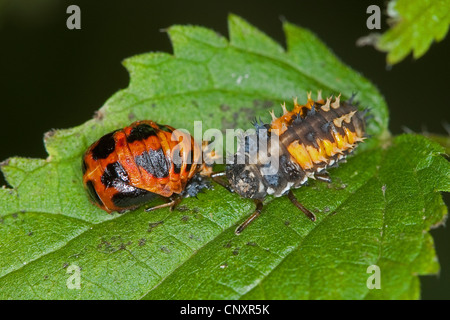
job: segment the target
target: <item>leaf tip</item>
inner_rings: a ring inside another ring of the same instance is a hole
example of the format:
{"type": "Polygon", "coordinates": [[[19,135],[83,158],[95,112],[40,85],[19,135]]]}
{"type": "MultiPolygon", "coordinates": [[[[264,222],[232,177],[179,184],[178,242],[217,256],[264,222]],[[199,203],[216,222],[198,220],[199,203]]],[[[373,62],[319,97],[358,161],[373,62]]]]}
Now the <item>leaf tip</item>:
{"type": "Polygon", "coordinates": [[[241,18],[241,17],[231,12],[229,13],[228,14],[228,19],[227,19],[229,23],[232,22],[237,22],[244,19],[241,18]]]}
{"type": "Polygon", "coordinates": [[[8,158],[0,162],[0,170],[4,169],[2,168],[9,165],[10,161],[11,158],[8,158]]]}

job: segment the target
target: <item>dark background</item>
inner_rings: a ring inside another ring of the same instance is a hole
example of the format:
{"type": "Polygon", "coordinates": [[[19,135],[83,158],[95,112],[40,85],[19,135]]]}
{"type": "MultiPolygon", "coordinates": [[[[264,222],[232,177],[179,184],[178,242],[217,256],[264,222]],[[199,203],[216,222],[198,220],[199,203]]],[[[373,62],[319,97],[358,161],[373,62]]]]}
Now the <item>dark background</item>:
{"type": "MultiPolygon", "coordinates": [[[[96,110],[117,90],[127,87],[129,79],[127,72],[120,62],[130,56],[151,51],[173,52],[167,34],[159,31],[174,24],[187,24],[202,25],[228,37],[227,13],[236,13],[284,45],[285,41],[281,23],[282,16],[293,23],[309,29],[316,33],[341,60],[373,82],[385,97],[390,109],[390,129],[393,134],[402,134],[404,126],[417,132],[426,129],[430,132],[447,134],[442,123],[450,120],[449,90],[450,78],[450,40],[446,39],[432,47],[421,59],[415,60],[410,56],[390,69],[386,67],[386,55],[370,47],[356,47],[355,40],[371,32],[366,27],[366,8],[371,4],[378,4],[383,11],[381,33],[387,30],[384,1],[215,1],[211,0],[191,1],[132,1],[0,0],[0,114],[1,134],[0,161],[12,156],[47,158],[42,140],[43,134],[53,128],[67,128],[79,125],[91,118],[96,110]],[[81,30],[67,30],[66,25],[66,7],[76,3],[81,9],[81,30]]],[[[450,233],[448,228],[441,227],[432,231],[441,265],[441,275],[421,277],[423,299],[450,299],[450,233]]],[[[448,194],[445,194],[446,204],[450,203],[448,194]]],[[[6,183],[0,174],[0,185],[6,183]]]]}

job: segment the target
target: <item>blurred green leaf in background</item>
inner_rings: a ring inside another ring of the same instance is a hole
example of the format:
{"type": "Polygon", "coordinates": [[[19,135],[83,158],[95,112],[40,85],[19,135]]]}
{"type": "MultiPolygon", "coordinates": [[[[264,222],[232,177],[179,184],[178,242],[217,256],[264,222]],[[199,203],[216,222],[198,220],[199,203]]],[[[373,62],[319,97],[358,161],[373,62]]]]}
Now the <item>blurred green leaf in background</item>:
{"type": "Polygon", "coordinates": [[[372,38],[371,36],[362,39],[372,39],[371,43],[379,50],[388,53],[386,58],[389,65],[395,64],[401,61],[412,52],[414,59],[418,59],[427,52],[434,41],[438,42],[444,39],[448,31],[450,24],[450,0],[393,0],[388,3],[387,12],[391,28],[380,36],[372,38]]]}

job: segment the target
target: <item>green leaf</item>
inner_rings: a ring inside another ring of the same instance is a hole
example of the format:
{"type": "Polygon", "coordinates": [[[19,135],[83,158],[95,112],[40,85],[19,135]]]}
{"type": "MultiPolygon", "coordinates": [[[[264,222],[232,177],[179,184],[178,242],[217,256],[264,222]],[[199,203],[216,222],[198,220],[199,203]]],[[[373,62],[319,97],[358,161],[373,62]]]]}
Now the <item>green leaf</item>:
{"type": "Polygon", "coordinates": [[[395,21],[395,25],[391,29],[384,33],[376,44],[376,48],[384,52],[388,52],[387,59],[388,64],[394,64],[399,62],[405,58],[409,53],[413,52],[413,57],[417,59],[424,55],[434,41],[438,42],[444,39],[448,31],[450,23],[450,0],[394,0],[389,5],[388,15],[395,21]]]}
{"type": "Polygon", "coordinates": [[[424,133],[425,136],[429,139],[438,143],[442,146],[443,146],[446,154],[449,155],[450,155],[450,134],[448,135],[443,135],[428,133],[424,133]]]}
{"type": "Polygon", "coordinates": [[[446,212],[439,191],[450,191],[450,164],[440,155],[442,148],[421,136],[407,135],[392,139],[387,130],[388,112],[383,98],[371,83],[342,63],[309,31],[287,23],[283,25],[287,39],[287,50],[237,16],[231,15],[229,19],[230,41],[208,29],[191,26],[174,26],[168,30],[175,54],[151,53],[136,56],[124,61],[130,73],[130,85],[110,98],[93,119],[75,128],[50,132],[44,138],[49,157],[45,159],[10,158],[0,166],[10,186],[0,189],[0,299],[94,299],[247,298],[288,299],[309,298],[407,298],[420,296],[417,275],[435,273],[439,268],[428,229],[442,220],[446,212]],[[268,120],[268,111],[298,95],[300,101],[305,101],[306,92],[320,90],[326,95],[341,93],[347,99],[356,91],[362,107],[370,106],[373,117],[367,130],[372,136],[345,165],[331,171],[332,185],[312,181],[311,186],[294,190],[302,203],[317,214],[319,221],[311,222],[284,198],[268,198],[262,215],[239,236],[234,235],[234,228],[254,210],[253,202],[231,193],[218,185],[195,198],[187,198],[174,212],[164,209],[149,213],[142,208],[123,214],[107,214],[90,203],[81,184],[81,157],[85,149],[102,135],[138,119],[148,119],[193,131],[195,120],[202,120],[203,131],[209,128],[249,128],[251,119],[258,115],[268,120]],[[381,268],[381,290],[369,290],[366,285],[368,266],[374,264],[381,268]],[[80,289],[73,288],[75,272],[73,266],[80,273],[80,289]]]}

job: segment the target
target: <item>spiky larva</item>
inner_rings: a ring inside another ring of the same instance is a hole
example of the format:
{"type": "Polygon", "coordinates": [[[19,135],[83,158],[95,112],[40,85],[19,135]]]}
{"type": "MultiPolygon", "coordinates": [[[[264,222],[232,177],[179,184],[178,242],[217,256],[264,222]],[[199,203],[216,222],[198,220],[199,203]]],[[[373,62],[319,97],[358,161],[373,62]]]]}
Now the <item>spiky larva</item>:
{"type": "Polygon", "coordinates": [[[280,117],[276,117],[274,111],[270,112],[272,119],[271,124],[257,125],[254,139],[243,139],[244,143],[239,152],[255,148],[245,144],[255,143],[260,139],[267,139],[266,143],[269,158],[275,149],[279,155],[270,165],[277,165],[278,169],[274,174],[263,174],[269,165],[258,160],[257,163],[234,163],[227,166],[226,173],[231,189],[245,198],[255,199],[257,203],[257,210],[240,229],[244,228],[262,208],[262,200],[269,194],[279,197],[287,194],[290,200],[310,217],[315,216],[295,200],[291,188],[298,188],[305,184],[309,178],[331,181],[326,170],[344,159],[361,142],[365,140],[365,112],[361,112],[353,102],[353,97],[347,101],[341,101],[341,94],[335,97],[322,98],[321,91],[318,91],[317,100],[312,100],[310,91],[307,95],[307,102],[303,105],[298,104],[297,98],[294,98],[294,105],[292,110],[288,111],[285,102],[281,105],[283,113],[280,117]],[[261,130],[268,128],[268,133],[262,135],[261,130]],[[275,134],[279,139],[271,139],[275,134]]]}

